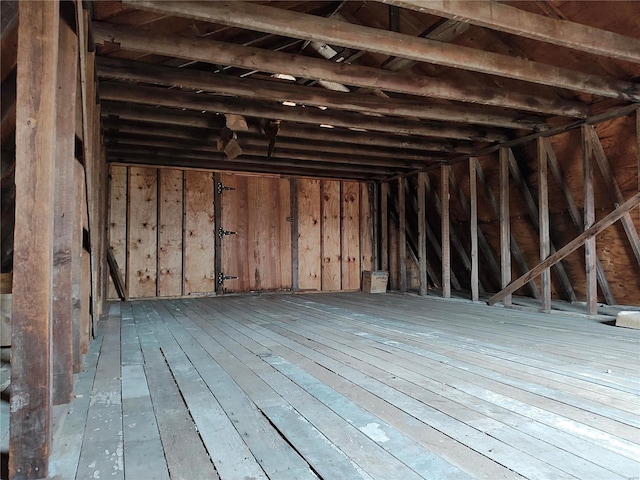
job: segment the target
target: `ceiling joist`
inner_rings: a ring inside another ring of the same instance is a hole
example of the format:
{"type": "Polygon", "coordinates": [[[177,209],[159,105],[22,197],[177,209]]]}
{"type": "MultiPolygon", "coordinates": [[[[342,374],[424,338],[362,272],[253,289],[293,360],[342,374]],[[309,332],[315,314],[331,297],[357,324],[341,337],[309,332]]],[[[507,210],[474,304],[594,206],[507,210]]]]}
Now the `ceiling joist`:
{"type": "Polygon", "coordinates": [[[640,64],[640,39],[622,35],[590,26],[544,16],[529,12],[495,1],[462,1],[440,0],[380,0],[385,3],[435,15],[532,39],[593,54],[600,55],[640,64]]]}
{"type": "Polygon", "coordinates": [[[554,97],[542,97],[488,86],[478,83],[473,84],[393,72],[370,67],[331,62],[321,59],[216,41],[208,38],[190,38],[173,35],[160,35],[133,28],[94,22],[92,30],[96,44],[117,44],[122,49],[138,52],[188,59],[207,63],[232,66],[276,74],[285,72],[298,78],[322,79],[350,85],[418,96],[437,98],[578,118],[585,118],[589,112],[588,107],[582,103],[554,97]]]}
{"type": "Polygon", "coordinates": [[[333,20],[271,7],[243,2],[207,2],[177,1],[156,2],[149,0],[124,1],[133,7],[154,12],[292,37],[306,40],[327,42],[331,44],[410,59],[439,65],[509,78],[602,96],[630,101],[640,101],[640,85],[620,80],[567,69],[471,48],[333,20]]]}

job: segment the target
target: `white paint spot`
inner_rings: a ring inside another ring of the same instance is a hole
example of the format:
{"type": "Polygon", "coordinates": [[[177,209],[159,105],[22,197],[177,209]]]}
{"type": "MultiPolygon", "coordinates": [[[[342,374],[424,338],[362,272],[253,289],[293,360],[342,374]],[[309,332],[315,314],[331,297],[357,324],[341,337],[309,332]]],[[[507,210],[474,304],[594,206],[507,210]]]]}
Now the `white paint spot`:
{"type": "Polygon", "coordinates": [[[383,430],[380,429],[380,425],[376,423],[369,423],[364,427],[360,427],[359,430],[373,440],[379,443],[384,443],[390,440],[383,430]]]}
{"type": "Polygon", "coordinates": [[[99,479],[100,477],[100,472],[101,471],[97,470],[93,473],[93,478],[95,479],[99,479]]]}
{"type": "Polygon", "coordinates": [[[10,413],[14,413],[20,410],[29,404],[29,394],[12,394],[10,400],[10,413]]]}
{"type": "Polygon", "coordinates": [[[88,467],[91,468],[95,468],[96,466],[96,462],[94,461],[90,463],[88,467]]]}

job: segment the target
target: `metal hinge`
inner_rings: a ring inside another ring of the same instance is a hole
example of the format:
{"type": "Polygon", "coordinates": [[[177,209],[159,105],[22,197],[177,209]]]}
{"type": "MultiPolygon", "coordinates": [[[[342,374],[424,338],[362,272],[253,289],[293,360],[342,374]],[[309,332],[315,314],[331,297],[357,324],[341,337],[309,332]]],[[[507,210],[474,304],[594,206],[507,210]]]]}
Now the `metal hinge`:
{"type": "Polygon", "coordinates": [[[235,276],[229,276],[224,274],[224,272],[220,272],[218,275],[218,284],[222,284],[227,280],[237,279],[239,277],[235,276]]]}
{"type": "Polygon", "coordinates": [[[219,227],[218,230],[218,234],[219,238],[222,238],[227,235],[234,235],[238,233],[234,231],[229,231],[225,230],[221,227],[219,227]]]}
{"type": "Polygon", "coordinates": [[[224,185],[220,182],[217,182],[217,187],[216,187],[218,195],[223,193],[223,191],[233,190],[237,190],[233,187],[229,187],[224,185]]]}

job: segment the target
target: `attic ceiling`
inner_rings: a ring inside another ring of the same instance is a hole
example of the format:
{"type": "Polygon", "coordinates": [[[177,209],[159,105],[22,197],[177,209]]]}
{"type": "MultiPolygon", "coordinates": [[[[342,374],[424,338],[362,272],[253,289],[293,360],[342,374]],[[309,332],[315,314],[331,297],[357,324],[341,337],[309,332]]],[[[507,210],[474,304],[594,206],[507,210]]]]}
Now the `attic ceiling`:
{"type": "Polygon", "coordinates": [[[594,117],[640,102],[640,33],[637,27],[640,5],[635,2],[539,2],[463,2],[395,0],[383,3],[368,1],[196,2],[109,1],[93,3],[91,34],[96,45],[96,63],[107,156],[109,162],[198,167],[237,171],[363,179],[384,179],[455,162],[507,142],[520,143],[541,131],[547,134],[576,126],[594,117]]]}

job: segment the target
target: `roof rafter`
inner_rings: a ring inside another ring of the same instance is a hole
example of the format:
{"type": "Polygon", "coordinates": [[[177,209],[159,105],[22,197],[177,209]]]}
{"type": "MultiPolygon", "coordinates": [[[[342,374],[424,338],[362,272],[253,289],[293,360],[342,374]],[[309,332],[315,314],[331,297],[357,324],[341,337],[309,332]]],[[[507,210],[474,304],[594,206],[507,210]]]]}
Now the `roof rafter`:
{"type": "Polygon", "coordinates": [[[575,71],[522,59],[460,46],[373,28],[339,22],[315,16],[297,13],[277,8],[241,2],[154,2],[150,0],[137,0],[124,2],[140,9],[199,20],[310,40],[325,41],[338,45],[461,69],[510,78],[607,97],[640,102],[640,85],[616,79],[575,71]]]}
{"type": "Polygon", "coordinates": [[[470,1],[432,0],[426,2],[422,0],[379,0],[384,3],[448,18],[464,22],[577,50],[636,63],[640,63],[640,39],[622,35],[590,26],[544,16],[529,12],[495,1],[488,2],[470,1]]]}

